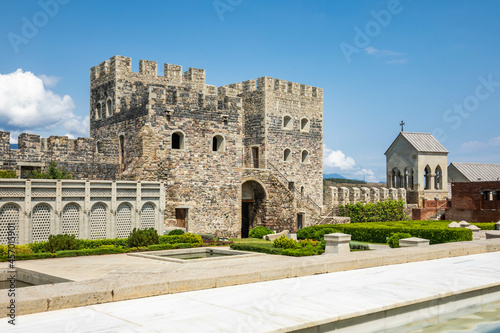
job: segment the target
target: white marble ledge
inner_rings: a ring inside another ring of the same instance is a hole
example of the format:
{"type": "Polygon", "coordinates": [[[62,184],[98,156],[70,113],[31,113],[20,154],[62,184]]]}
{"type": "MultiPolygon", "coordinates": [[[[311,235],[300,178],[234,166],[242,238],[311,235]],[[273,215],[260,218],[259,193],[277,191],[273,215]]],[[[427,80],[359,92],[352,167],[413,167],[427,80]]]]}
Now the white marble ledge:
{"type": "MultiPolygon", "coordinates": [[[[0,319],[0,332],[76,332],[80,333],[111,332],[284,332],[290,329],[304,328],[390,309],[419,302],[500,285],[500,252],[490,253],[379,267],[241,285],[152,297],[21,316],[17,317],[17,325],[13,327],[7,323],[7,318],[0,319]]],[[[439,313],[439,309],[428,309],[427,312],[439,313]]]]}

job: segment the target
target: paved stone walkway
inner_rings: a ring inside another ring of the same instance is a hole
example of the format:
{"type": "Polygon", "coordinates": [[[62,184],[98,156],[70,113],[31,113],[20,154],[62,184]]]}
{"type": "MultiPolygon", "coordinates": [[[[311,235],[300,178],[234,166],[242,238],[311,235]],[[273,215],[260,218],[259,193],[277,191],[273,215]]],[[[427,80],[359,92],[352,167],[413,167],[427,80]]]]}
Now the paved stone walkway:
{"type": "MultiPolygon", "coordinates": [[[[486,302],[500,299],[500,252],[489,253],[349,271],[271,281],[167,295],[19,316],[15,328],[8,324],[6,318],[0,319],[0,332],[37,332],[41,333],[74,332],[84,333],[115,332],[283,332],[321,326],[332,329],[328,323],[344,320],[350,325],[347,332],[369,332],[388,329],[410,317],[406,314],[378,318],[375,322],[361,323],[368,314],[383,313],[390,314],[391,309],[443,298],[488,287],[498,287],[496,294],[478,294],[471,300],[466,300],[469,308],[479,308],[486,302]]],[[[459,308],[453,303],[435,302],[432,307],[421,306],[418,311],[442,320],[459,308]]],[[[317,332],[315,328],[301,332],[317,332]]],[[[412,320],[417,321],[417,315],[413,314],[412,320]]]]}

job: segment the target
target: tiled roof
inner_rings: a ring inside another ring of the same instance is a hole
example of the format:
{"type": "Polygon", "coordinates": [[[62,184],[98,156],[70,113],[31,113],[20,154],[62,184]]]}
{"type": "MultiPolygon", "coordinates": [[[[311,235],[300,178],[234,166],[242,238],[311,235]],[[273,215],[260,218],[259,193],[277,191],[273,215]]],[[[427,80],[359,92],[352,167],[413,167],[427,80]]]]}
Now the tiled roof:
{"type": "Polygon", "coordinates": [[[407,139],[410,144],[419,152],[430,152],[445,153],[449,153],[444,147],[432,134],[428,133],[401,132],[400,134],[407,139]]]}
{"type": "Polygon", "coordinates": [[[460,172],[470,181],[496,181],[500,179],[500,164],[493,164],[471,163],[457,163],[453,162],[450,166],[452,165],[460,172]]]}

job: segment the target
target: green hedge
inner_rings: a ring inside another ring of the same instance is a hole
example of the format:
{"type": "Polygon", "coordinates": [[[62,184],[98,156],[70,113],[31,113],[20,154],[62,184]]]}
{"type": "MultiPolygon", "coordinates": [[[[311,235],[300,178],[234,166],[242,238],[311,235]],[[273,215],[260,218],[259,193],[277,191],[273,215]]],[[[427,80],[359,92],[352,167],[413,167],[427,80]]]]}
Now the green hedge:
{"type": "Polygon", "coordinates": [[[461,228],[449,228],[438,225],[429,224],[424,226],[420,223],[402,222],[390,224],[388,223],[369,223],[347,224],[323,225],[312,226],[303,229],[311,228],[317,230],[324,228],[334,228],[343,233],[350,234],[352,240],[357,241],[375,243],[386,243],[388,238],[393,233],[409,233],[414,237],[429,239],[431,244],[435,244],[460,241],[472,241],[472,230],[461,228]]]}
{"type": "Polygon", "coordinates": [[[67,257],[88,256],[93,255],[116,254],[129,252],[129,249],[126,249],[118,247],[114,247],[112,248],[103,248],[89,249],[75,250],[71,250],[57,251],[56,253],[56,257],[60,258],[67,257]]]}
{"type": "MultiPolygon", "coordinates": [[[[45,259],[57,257],[55,253],[30,253],[28,254],[19,254],[15,256],[15,260],[17,261],[26,260],[30,260],[45,259]]],[[[0,262],[3,262],[8,261],[9,257],[5,255],[0,257],[0,262]]]]}
{"type": "Polygon", "coordinates": [[[161,244],[149,245],[147,248],[148,251],[157,251],[162,250],[177,249],[188,248],[197,247],[197,244],[189,243],[181,243],[173,244],[163,243],[165,244],[161,244]]]}
{"type": "Polygon", "coordinates": [[[475,225],[482,229],[483,230],[495,230],[495,223],[493,222],[491,223],[471,223],[469,224],[475,225]]]}
{"type": "Polygon", "coordinates": [[[368,222],[377,222],[409,220],[404,211],[405,207],[405,202],[402,200],[391,200],[380,202],[363,204],[361,203],[340,205],[338,214],[339,216],[350,217],[351,223],[368,222]]]}
{"type": "Polygon", "coordinates": [[[257,244],[233,243],[230,247],[231,249],[236,250],[258,252],[278,255],[282,253],[283,249],[279,248],[275,248],[270,246],[261,245],[257,244]]]}

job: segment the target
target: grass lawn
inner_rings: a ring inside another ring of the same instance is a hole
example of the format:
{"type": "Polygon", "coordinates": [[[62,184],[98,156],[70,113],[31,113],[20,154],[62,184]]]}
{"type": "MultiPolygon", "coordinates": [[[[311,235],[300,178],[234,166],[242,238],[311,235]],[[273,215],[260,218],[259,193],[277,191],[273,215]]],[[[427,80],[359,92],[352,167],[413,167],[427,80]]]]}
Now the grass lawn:
{"type": "Polygon", "coordinates": [[[233,238],[229,240],[232,241],[237,244],[248,244],[261,246],[266,247],[274,248],[273,242],[262,239],[250,238],[233,238]]]}

